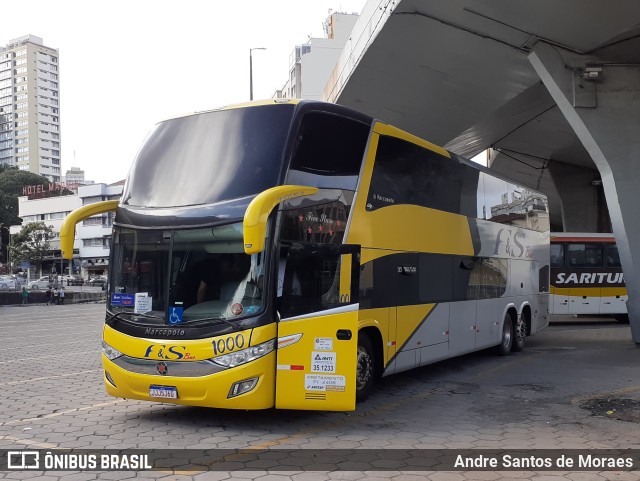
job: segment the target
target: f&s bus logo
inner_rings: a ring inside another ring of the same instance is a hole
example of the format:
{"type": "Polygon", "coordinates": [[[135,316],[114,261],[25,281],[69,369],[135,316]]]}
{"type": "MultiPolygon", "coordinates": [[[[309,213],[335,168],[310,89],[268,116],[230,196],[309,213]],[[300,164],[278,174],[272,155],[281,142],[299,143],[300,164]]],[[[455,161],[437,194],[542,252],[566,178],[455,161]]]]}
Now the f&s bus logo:
{"type": "Polygon", "coordinates": [[[522,240],[523,242],[525,236],[523,232],[519,231],[514,232],[509,229],[500,229],[497,235],[493,254],[494,256],[503,255],[520,258],[532,258],[532,253],[529,246],[524,246],[522,240]]]}
{"type": "Polygon", "coordinates": [[[171,360],[191,360],[195,359],[195,356],[185,350],[188,348],[185,346],[151,344],[147,348],[144,357],[147,358],[171,360]]]}

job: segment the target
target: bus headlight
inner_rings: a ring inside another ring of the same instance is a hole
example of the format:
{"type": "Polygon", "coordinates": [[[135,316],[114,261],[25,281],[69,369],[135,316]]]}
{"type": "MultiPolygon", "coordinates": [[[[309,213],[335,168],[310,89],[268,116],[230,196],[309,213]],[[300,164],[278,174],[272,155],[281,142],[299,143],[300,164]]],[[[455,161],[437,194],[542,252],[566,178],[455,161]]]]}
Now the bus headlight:
{"type": "Polygon", "coordinates": [[[103,352],[105,355],[109,360],[113,360],[123,355],[121,352],[115,349],[109,345],[104,341],[102,341],[102,346],[103,352]]]}
{"type": "Polygon", "coordinates": [[[212,358],[211,360],[215,363],[224,367],[231,368],[244,364],[262,357],[273,351],[275,346],[275,338],[264,343],[238,351],[212,358]]]}

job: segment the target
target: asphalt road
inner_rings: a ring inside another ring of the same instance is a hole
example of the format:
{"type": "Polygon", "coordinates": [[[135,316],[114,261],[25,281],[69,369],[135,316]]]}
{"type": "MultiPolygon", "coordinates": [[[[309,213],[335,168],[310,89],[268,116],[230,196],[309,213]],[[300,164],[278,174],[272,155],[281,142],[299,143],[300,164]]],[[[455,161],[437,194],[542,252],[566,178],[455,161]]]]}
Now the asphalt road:
{"type": "MultiPolygon", "coordinates": [[[[476,353],[383,379],[370,399],[351,413],[277,411],[237,412],[149,403],[111,398],[104,393],[101,376],[100,346],[105,304],[74,305],[0,307],[0,449],[43,449],[66,448],[99,449],[228,449],[235,448],[336,450],[341,449],[524,449],[640,449],[640,349],[633,344],[628,326],[604,319],[578,320],[553,325],[528,341],[524,352],[501,358],[490,352],[476,353]]],[[[323,470],[187,471],[168,469],[159,471],[97,472],[48,471],[44,472],[0,472],[0,479],[196,479],[321,480],[325,479],[470,480],[530,479],[543,480],[638,480],[640,473],[621,470],[593,472],[561,471],[403,471],[379,463],[376,469],[364,462],[323,470]]]]}

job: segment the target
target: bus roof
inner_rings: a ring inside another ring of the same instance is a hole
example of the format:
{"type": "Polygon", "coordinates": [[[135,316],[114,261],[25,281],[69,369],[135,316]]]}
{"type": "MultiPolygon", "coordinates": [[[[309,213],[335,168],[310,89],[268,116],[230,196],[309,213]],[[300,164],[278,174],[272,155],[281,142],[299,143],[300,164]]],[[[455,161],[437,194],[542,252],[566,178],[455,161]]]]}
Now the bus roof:
{"type": "Polygon", "coordinates": [[[586,233],[564,232],[559,233],[551,233],[550,240],[552,242],[603,242],[614,243],[616,242],[614,234],[610,233],[586,233]]]}
{"type": "Polygon", "coordinates": [[[281,99],[273,99],[252,101],[241,103],[225,105],[220,107],[204,110],[200,110],[178,114],[163,119],[159,122],[175,119],[211,112],[241,108],[260,106],[289,104],[296,105],[300,103],[302,99],[292,99],[285,98],[281,99]]]}

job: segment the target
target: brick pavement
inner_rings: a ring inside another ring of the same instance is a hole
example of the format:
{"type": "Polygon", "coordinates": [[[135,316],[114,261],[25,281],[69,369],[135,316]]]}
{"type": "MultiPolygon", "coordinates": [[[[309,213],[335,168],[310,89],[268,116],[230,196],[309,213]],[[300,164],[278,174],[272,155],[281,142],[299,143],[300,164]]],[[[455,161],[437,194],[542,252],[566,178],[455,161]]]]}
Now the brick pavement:
{"type": "MultiPolygon", "coordinates": [[[[638,424],[640,411],[616,412],[612,415],[593,412],[580,406],[624,399],[640,402],[640,350],[632,343],[628,326],[612,323],[556,325],[529,340],[524,352],[504,358],[481,352],[383,379],[369,400],[352,413],[276,411],[238,412],[148,403],[110,398],[103,391],[100,367],[100,339],[105,304],[97,305],[0,307],[0,369],[1,408],[0,413],[0,448],[129,448],[220,449],[252,447],[266,449],[469,449],[557,449],[640,448],[638,424]]],[[[318,472],[292,471],[227,471],[195,472],[166,470],[161,472],[2,472],[0,479],[80,480],[85,479],[165,479],[178,480],[259,479],[263,481],[289,479],[303,481],[308,479],[483,480],[519,479],[588,481],[609,479],[638,480],[639,472],[564,472],[530,471],[416,472],[394,471],[391,461],[379,460],[378,467],[390,470],[369,471],[366,464],[353,463],[350,470],[318,472]]]]}

